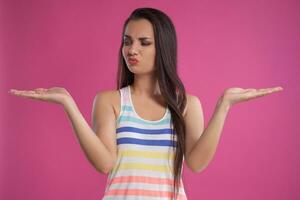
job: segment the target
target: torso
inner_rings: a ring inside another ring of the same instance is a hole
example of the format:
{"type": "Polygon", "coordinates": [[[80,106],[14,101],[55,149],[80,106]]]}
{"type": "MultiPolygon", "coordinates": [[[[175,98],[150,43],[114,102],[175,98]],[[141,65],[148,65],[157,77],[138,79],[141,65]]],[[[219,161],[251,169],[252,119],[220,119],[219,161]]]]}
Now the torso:
{"type": "MultiPolygon", "coordinates": [[[[113,108],[116,119],[116,146],[117,158],[114,167],[110,170],[105,190],[105,194],[103,199],[113,199],[118,196],[124,200],[129,194],[131,199],[153,199],[156,197],[166,199],[171,197],[171,193],[173,178],[172,168],[175,154],[176,142],[172,140],[178,138],[173,136],[174,132],[172,131],[173,125],[171,121],[171,117],[169,112],[165,115],[166,107],[165,102],[158,97],[154,98],[130,95],[130,91],[128,87],[115,91],[111,90],[107,93],[105,100],[110,102],[111,108],[113,108]],[[121,101],[120,90],[122,94],[122,103],[121,101]]],[[[180,178],[179,199],[186,199],[186,196],[182,180],[180,178]]]]}

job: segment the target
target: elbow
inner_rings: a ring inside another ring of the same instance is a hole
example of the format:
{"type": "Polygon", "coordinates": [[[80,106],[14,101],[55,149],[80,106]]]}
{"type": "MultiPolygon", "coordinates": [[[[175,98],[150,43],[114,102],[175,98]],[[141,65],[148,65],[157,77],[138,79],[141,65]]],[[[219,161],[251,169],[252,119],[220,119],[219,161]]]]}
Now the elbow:
{"type": "Polygon", "coordinates": [[[110,173],[109,172],[111,171],[111,168],[107,167],[101,167],[103,168],[97,167],[95,167],[96,170],[102,174],[106,175],[110,173]]]}
{"type": "Polygon", "coordinates": [[[191,168],[189,168],[193,171],[191,172],[198,173],[199,173],[203,171],[207,166],[202,166],[200,167],[199,167],[195,168],[197,167],[191,168]]]}
{"type": "Polygon", "coordinates": [[[196,159],[198,160],[194,159],[194,161],[191,157],[189,160],[185,160],[189,162],[187,162],[188,167],[192,170],[192,172],[196,173],[200,173],[201,172],[205,169],[206,169],[209,164],[212,160],[212,156],[209,155],[204,157],[202,155],[201,159],[196,159]]]}
{"type": "Polygon", "coordinates": [[[208,163],[193,163],[189,162],[191,163],[186,163],[188,167],[191,171],[195,173],[199,173],[203,171],[208,165],[208,163]]]}
{"type": "Polygon", "coordinates": [[[196,167],[190,167],[191,171],[195,173],[199,173],[205,170],[203,169],[206,169],[207,165],[203,165],[203,166],[198,167],[200,166],[196,167]]]}
{"type": "Polygon", "coordinates": [[[95,166],[96,170],[101,173],[106,175],[110,173],[114,166],[114,163],[116,162],[112,162],[110,163],[106,163],[106,165],[100,166],[96,167],[98,166],[95,166]]]}
{"type": "Polygon", "coordinates": [[[101,171],[103,172],[102,173],[106,175],[110,173],[109,172],[112,170],[110,169],[105,169],[101,171]]]}

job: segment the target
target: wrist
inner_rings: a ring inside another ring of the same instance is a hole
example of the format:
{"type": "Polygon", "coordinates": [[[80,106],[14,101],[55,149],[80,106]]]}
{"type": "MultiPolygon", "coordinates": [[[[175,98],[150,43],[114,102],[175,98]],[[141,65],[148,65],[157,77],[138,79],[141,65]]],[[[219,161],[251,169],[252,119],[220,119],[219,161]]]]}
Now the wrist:
{"type": "Polygon", "coordinates": [[[64,110],[67,110],[71,107],[76,106],[76,104],[73,98],[71,97],[68,97],[64,98],[62,102],[62,107],[63,105],[64,110]]]}
{"type": "Polygon", "coordinates": [[[223,96],[219,98],[217,103],[217,107],[222,110],[226,112],[229,111],[229,110],[231,106],[229,102],[225,99],[224,100],[223,96]]]}

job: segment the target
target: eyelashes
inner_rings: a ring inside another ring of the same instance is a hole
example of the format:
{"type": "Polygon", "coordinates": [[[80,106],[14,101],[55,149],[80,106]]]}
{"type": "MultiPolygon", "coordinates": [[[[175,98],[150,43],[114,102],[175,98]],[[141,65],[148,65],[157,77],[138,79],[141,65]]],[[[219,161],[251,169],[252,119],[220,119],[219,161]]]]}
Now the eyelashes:
{"type": "MultiPolygon", "coordinates": [[[[126,46],[130,45],[130,42],[127,41],[123,41],[123,45],[126,46]]],[[[142,46],[148,46],[152,44],[148,42],[146,43],[141,43],[142,46]]]]}

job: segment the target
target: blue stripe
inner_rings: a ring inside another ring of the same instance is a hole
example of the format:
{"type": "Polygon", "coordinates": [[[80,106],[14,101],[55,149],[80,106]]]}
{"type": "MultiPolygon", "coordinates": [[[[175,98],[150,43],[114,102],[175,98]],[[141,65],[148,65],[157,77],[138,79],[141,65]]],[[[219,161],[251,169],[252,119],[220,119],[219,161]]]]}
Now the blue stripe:
{"type": "Polygon", "coordinates": [[[133,109],[131,105],[122,105],[122,112],[125,112],[117,119],[116,123],[119,123],[123,121],[128,121],[137,123],[146,125],[150,124],[151,125],[156,124],[154,125],[159,125],[170,124],[171,120],[169,110],[167,114],[169,116],[163,116],[166,118],[160,121],[158,120],[154,121],[148,120],[149,121],[143,120],[142,120],[134,115],[136,114],[130,115],[135,112],[133,110],[133,109]]]}
{"type": "Polygon", "coordinates": [[[116,129],[116,133],[123,132],[132,132],[144,134],[174,134],[175,130],[174,132],[173,130],[169,128],[161,129],[144,129],[132,127],[127,126],[125,127],[121,127],[116,129]]]}
{"type": "Polygon", "coordinates": [[[123,111],[133,111],[132,106],[128,105],[123,105],[122,108],[123,111]]]}
{"type": "Polygon", "coordinates": [[[117,144],[138,144],[152,146],[171,146],[175,147],[176,145],[176,141],[166,140],[147,140],[131,138],[121,138],[117,139],[117,144]]]}

